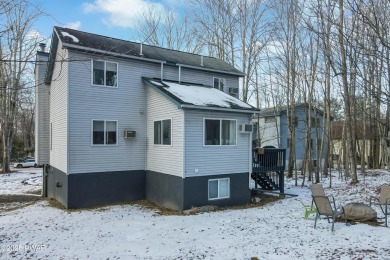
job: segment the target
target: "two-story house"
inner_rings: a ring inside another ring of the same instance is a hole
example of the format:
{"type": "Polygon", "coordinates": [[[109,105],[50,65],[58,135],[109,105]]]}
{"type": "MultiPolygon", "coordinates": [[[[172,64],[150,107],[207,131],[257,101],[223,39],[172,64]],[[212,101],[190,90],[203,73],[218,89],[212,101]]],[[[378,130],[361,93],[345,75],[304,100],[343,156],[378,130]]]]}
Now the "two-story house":
{"type": "Polygon", "coordinates": [[[55,27],[52,36],[50,52],[39,51],[37,55],[36,72],[36,100],[37,118],[36,155],[37,163],[44,164],[44,194],[59,201],[68,208],[77,208],[103,204],[146,199],[162,206],[178,210],[188,209],[193,206],[212,205],[224,206],[248,203],[250,199],[249,185],[251,161],[251,135],[241,130],[240,125],[250,124],[251,116],[258,110],[238,99],[239,78],[244,74],[224,61],[209,57],[140,44],[65,28],[55,27]]]}
{"type": "MultiPolygon", "coordinates": [[[[301,169],[303,161],[305,157],[307,133],[309,131],[310,140],[308,140],[311,158],[308,159],[313,162],[314,165],[318,165],[316,161],[320,158],[322,165],[326,157],[325,150],[325,145],[321,146],[322,140],[326,143],[328,139],[323,130],[323,114],[322,110],[312,108],[309,120],[309,106],[306,104],[297,104],[294,109],[295,143],[295,157],[297,169],[301,169]]],[[[264,109],[252,119],[252,121],[256,127],[254,127],[253,143],[260,147],[264,147],[268,146],[278,148],[285,148],[287,154],[286,156],[287,160],[290,152],[289,141],[288,115],[289,111],[286,105],[282,107],[279,107],[264,109]]]]}

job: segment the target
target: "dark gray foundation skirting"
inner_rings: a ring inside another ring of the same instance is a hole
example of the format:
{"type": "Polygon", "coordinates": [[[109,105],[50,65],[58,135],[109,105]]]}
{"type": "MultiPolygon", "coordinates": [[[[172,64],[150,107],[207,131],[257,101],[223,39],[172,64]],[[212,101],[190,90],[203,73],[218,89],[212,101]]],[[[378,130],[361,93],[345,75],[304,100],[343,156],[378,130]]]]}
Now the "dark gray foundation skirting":
{"type": "Polygon", "coordinates": [[[159,172],[147,171],[146,174],[146,199],[160,206],[176,210],[183,210],[183,178],[177,176],[160,173],[159,172]]]}
{"type": "Polygon", "coordinates": [[[249,177],[248,173],[225,174],[219,175],[192,177],[183,178],[176,176],[156,172],[139,170],[137,171],[121,171],[72,174],[67,175],[61,171],[51,166],[45,166],[44,170],[48,172],[46,177],[47,181],[47,197],[55,199],[70,209],[75,208],[81,208],[120,202],[126,202],[146,199],[160,206],[180,211],[195,207],[207,205],[226,206],[242,205],[250,202],[249,177]],[[208,180],[219,178],[230,178],[230,197],[225,199],[212,200],[208,200],[208,180]]]}
{"type": "Polygon", "coordinates": [[[237,173],[235,174],[225,174],[209,176],[189,177],[184,179],[184,201],[183,208],[188,209],[192,207],[196,207],[206,205],[215,205],[220,207],[229,206],[241,205],[245,204],[250,203],[251,197],[249,186],[249,173],[237,173]],[[230,198],[214,200],[208,200],[208,181],[211,179],[219,179],[221,178],[230,178],[230,198]]]}
{"type": "Polygon", "coordinates": [[[48,188],[47,193],[48,197],[56,199],[70,209],[75,208],[91,207],[92,206],[113,203],[133,201],[145,199],[145,171],[141,170],[135,171],[92,172],[92,173],[71,174],[67,175],[61,171],[51,166],[47,177],[48,183],[48,188]]]}
{"type": "Polygon", "coordinates": [[[249,177],[248,173],[227,174],[195,177],[189,177],[184,179],[180,177],[161,173],[148,171],[146,174],[146,199],[151,201],[156,204],[164,207],[182,211],[192,207],[205,206],[203,205],[229,206],[240,205],[249,203],[251,198],[249,187],[249,177]],[[208,200],[208,181],[211,179],[216,179],[219,178],[230,178],[230,198],[225,199],[213,200],[208,200]]]}

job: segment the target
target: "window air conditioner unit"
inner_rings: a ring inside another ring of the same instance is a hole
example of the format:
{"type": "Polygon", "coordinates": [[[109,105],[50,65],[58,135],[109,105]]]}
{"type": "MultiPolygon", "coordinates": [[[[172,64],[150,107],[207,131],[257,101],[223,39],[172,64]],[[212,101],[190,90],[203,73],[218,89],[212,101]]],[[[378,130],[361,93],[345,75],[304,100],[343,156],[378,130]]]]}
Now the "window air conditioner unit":
{"type": "Polygon", "coordinates": [[[239,125],[239,132],[244,133],[251,133],[253,130],[253,126],[250,124],[243,124],[239,125]]]}
{"type": "Polygon", "coordinates": [[[238,95],[239,89],[237,88],[229,88],[229,94],[232,95],[238,95]]]}
{"type": "Polygon", "coordinates": [[[124,130],[124,138],[132,138],[136,137],[136,131],[130,130],[124,130]]]}

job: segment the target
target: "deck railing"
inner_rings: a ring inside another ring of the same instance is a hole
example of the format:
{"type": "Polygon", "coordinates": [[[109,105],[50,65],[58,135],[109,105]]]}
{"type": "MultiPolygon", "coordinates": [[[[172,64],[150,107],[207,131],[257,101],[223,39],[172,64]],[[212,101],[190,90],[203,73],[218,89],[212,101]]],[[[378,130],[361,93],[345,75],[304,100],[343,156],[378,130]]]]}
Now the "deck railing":
{"type": "Polygon", "coordinates": [[[275,189],[280,190],[281,193],[284,193],[284,176],[286,153],[286,149],[270,148],[254,148],[253,151],[253,158],[252,177],[255,181],[255,185],[256,189],[258,184],[264,188],[271,189],[275,189]]]}

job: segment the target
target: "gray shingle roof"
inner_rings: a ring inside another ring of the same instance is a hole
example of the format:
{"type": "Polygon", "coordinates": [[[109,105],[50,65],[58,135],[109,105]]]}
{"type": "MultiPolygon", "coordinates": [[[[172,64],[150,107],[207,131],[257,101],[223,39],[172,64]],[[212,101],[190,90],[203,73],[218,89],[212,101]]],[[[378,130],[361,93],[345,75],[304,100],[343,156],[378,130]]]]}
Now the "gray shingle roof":
{"type": "Polygon", "coordinates": [[[143,44],[142,47],[142,56],[140,53],[141,44],[134,42],[108,37],[66,28],[54,27],[54,29],[62,42],[74,46],[74,48],[80,47],[87,48],[123,55],[156,60],[167,62],[172,65],[177,64],[181,64],[195,67],[201,69],[206,69],[219,71],[223,73],[239,75],[243,76],[243,73],[228,63],[222,60],[206,56],[203,56],[203,67],[201,64],[202,55],[200,55],[179,51],[143,44]]]}

